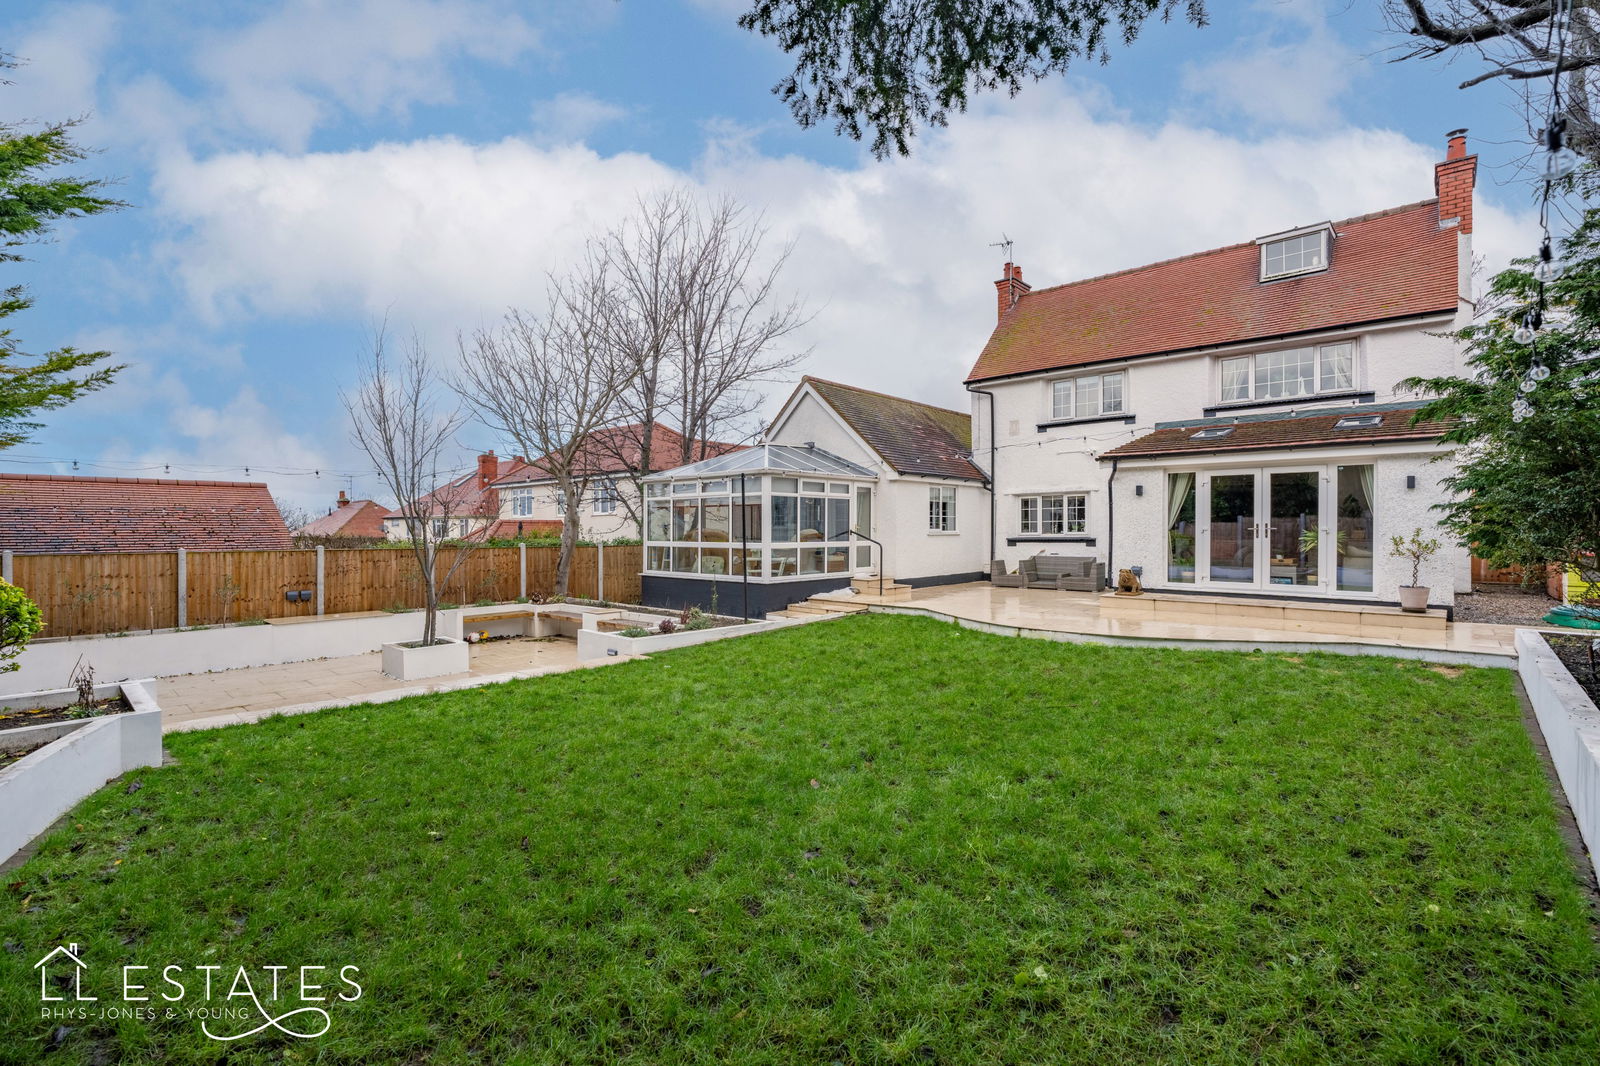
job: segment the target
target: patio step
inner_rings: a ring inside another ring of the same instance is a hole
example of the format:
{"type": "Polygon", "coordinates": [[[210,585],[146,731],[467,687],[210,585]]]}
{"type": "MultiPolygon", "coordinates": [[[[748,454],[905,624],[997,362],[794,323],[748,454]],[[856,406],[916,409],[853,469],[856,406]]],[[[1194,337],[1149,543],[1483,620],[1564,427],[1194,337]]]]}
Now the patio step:
{"type": "Polygon", "coordinates": [[[885,577],[880,585],[879,579],[852,579],[851,586],[858,594],[876,597],[887,600],[898,600],[907,598],[913,590],[913,586],[897,583],[894,579],[885,577]]]}
{"type": "Polygon", "coordinates": [[[824,594],[812,597],[801,603],[791,605],[791,609],[798,609],[829,614],[854,614],[867,612],[867,606],[850,600],[826,598],[824,594]]]}
{"type": "Polygon", "coordinates": [[[1152,593],[1133,597],[1121,597],[1109,592],[1099,597],[1100,618],[1134,621],[1152,621],[1283,630],[1391,639],[1427,635],[1441,640],[1448,626],[1445,611],[1433,608],[1425,612],[1406,612],[1391,606],[1298,601],[1286,599],[1210,597],[1212,596],[1152,593]]]}

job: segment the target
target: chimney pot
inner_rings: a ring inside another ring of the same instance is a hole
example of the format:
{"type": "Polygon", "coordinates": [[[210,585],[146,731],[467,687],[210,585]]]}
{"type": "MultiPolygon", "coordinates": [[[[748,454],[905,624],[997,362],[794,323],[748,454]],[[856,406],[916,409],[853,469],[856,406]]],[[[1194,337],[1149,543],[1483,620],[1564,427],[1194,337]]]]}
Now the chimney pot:
{"type": "Polygon", "coordinates": [[[347,506],[350,502],[345,491],[340,489],[337,501],[337,506],[342,507],[347,506]]]}
{"type": "Polygon", "coordinates": [[[1466,153],[1466,129],[1456,129],[1447,134],[1447,152],[1445,160],[1435,165],[1435,189],[1438,200],[1438,216],[1440,225],[1454,224],[1462,234],[1471,234],[1473,230],[1473,198],[1477,157],[1466,153]]]}
{"type": "Polygon", "coordinates": [[[1002,279],[996,281],[998,317],[1003,318],[1006,313],[1021,297],[1029,292],[1031,287],[1022,280],[1022,268],[1015,263],[1007,262],[1004,266],[1002,279]]]}

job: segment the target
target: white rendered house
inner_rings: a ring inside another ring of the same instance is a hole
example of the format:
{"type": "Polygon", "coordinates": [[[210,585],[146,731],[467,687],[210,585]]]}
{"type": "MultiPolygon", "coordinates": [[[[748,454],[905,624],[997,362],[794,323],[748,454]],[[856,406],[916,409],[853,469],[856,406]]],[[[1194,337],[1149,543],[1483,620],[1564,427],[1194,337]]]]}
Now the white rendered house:
{"type": "MultiPolygon", "coordinates": [[[[1139,567],[1145,586],[1162,590],[1391,603],[1410,578],[1409,565],[1387,553],[1393,535],[1438,534],[1433,506],[1448,497],[1440,482],[1452,472],[1439,425],[1412,421],[1420,399],[1397,386],[1403,378],[1459,373],[1463,359],[1457,343],[1442,334],[1469,322],[1474,157],[1466,154],[1465,131],[1454,131],[1434,175],[1437,197],[1359,217],[1304,225],[1206,252],[1036,291],[1009,262],[998,283],[998,324],[965,382],[973,397],[974,461],[992,477],[992,530],[985,548],[1011,566],[1038,551],[1099,557],[1113,580],[1118,569],[1139,567]]],[[[1470,553],[1440,536],[1446,547],[1423,567],[1436,606],[1470,588],[1470,553]]]]}

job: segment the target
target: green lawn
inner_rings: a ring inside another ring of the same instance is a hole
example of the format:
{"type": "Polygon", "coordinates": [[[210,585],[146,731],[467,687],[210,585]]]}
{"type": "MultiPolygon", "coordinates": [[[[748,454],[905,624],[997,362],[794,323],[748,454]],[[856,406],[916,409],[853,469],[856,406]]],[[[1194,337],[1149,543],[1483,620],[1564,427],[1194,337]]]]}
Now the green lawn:
{"type": "Polygon", "coordinates": [[[1454,670],[1375,658],[1212,653],[1060,645],[976,634],[931,621],[869,616],[721,643],[604,669],[169,738],[174,765],[95,795],[0,894],[0,1061],[602,1062],[881,1063],[1595,1062],[1600,1044],[1600,960],[1593,923],[1505,671],[1454,670]],[[31,963],[57,942],[80,941],[99,966],[184,964],[360,966],[361,1000],[331,1005],[331,1031],[312,1042],[265,1035],[222,1046],[187,1019],[74,1023],[54,1051],[31,963]]]}

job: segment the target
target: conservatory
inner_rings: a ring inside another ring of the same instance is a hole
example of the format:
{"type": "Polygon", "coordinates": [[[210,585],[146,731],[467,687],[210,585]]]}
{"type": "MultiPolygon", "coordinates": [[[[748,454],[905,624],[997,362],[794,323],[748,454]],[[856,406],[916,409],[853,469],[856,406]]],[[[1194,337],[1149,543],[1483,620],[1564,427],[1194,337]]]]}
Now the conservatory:
{"type": "Polygon", "coordinates": [[[644,568],[641,580],[642,599],[651,606],[716,606],[721,613],[759,616],[820,591],[845,586],[855,571],[870,569],[881,562],[870,539],[874,490],[879,476],[868,468],[813,446],[762,444],[650,476],[644,483],[644,568]]]}

